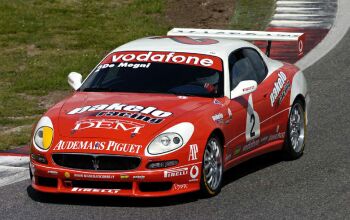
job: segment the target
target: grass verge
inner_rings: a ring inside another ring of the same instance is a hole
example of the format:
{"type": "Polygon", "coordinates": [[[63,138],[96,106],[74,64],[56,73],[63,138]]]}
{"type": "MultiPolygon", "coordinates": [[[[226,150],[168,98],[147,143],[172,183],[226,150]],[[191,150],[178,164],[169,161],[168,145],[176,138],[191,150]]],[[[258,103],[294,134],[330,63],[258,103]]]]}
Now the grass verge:
{"type": "MultiPolygon", "coordinates": [[[[0,0],[0,113],[0,150],[25,145],[29,141],[31,126],[49,106],[59,100],[68,93],[70,89],[67,83],[67,76],[69,72],[74,71],[80,72],[85,76],[106,53],[119,45],[131,40],[145,36],[165,34],[172,25],[166,22],[165,15],[166,0],[28,0],[16,0],[8,1],[0,0]]],[[[273,11],[274,0],[236,0],[235,15],[232,20],[233,29],[264,29],[273,11]]]]}
{"type": "Polygon", "coordinates": [[[67,76],[70,71],[79,71],[85,76],[107,52],[121,44],[139,37],[153,35],[164,34],[168,28],[161,20],[164,4],[164,0],[101,0],[97,1],[83,0],[14,0],[10,1],[1,1],[0,8],[0,108],[0,149],[5,149],[28,143],[30,132],[29,126],[38,118],[31,116],[42,114],[46,109],[46,102],[50,102],[50,95],[54,90],[66,95],[69,88],[67,84],[67,76]]]}
{"type": "Polygon", "coordinates": [[[232,19],[232,28],[238,30],[263,30],[267,27],[274,12],[276,0],[236,0],[235,6],[235,10],[234,15],[232,19]]]}

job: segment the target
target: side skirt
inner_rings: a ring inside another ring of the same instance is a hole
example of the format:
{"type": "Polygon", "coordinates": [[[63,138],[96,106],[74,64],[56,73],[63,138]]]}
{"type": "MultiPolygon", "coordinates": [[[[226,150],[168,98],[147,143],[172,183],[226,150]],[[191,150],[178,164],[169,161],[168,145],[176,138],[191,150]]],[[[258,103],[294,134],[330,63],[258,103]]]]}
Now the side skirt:
{"type": "Polygon", "coordinates": [[[264,145],[259,147],[253,150],[235,158],[225,163],[224,167],[224,171],[226,171],[231,168],[250,159],[254,158],[258,156],[269,152],[281,150],[283,148],[284,140],[277,140],[264,145]]]}

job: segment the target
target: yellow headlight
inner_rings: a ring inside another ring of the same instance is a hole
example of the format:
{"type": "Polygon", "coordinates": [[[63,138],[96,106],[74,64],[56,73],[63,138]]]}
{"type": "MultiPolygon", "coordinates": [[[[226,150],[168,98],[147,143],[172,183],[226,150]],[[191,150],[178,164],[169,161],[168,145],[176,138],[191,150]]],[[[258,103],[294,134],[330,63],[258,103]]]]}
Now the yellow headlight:
{"type": "Polygon", "coordinates": [[[53,130],[51,127],[43,126],[44,127],[40,127],[36,132],[34,138],[35,144],[40,148],[44,150],[45,150],[49,149],[52,143],[53,137],[53,130]]]}
{"type": "Polygon", "coordinates": [[[53,129],[49,127],[43,127],[43,138],[42,143],[43,141],[43,147],[44,149],[48,149],[51,145],[53,137],[53,129]]]}

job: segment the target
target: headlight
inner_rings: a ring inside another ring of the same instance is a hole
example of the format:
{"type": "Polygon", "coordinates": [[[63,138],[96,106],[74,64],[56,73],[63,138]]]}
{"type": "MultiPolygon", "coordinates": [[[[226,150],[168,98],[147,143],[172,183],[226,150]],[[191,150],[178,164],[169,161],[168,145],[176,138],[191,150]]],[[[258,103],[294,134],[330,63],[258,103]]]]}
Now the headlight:
{"type": "Polygon", "coordinates": [[[175,151],[184,146],[188,141],[192,135],[194,131],[194,125],[188,122],[184,122],[179,124],[178,124],[166,130],[160,134],[154,139],[151,141],[147,148],[145,152],[147,156],[153,156],[165,154],[175,151]]]}
{"type": "Polygon", "coordinates": [[[52,123],[49,117],[45,116],[44,115],[39,121],[36,127],[33,139],[34,145],[38,150],[43,151],[47,151],[50,147],[52,143],[53,137],[54,132],[52,123]]]}
{"type": "Polygon", "coordinates": [[[182,138],[179,134],[175,133],[163,133],[156,137],[151,143],[148,148],[148,153],[152,155],[155,155],[164,153],[172,151],[182,146],[183,142],[182,138]]]}

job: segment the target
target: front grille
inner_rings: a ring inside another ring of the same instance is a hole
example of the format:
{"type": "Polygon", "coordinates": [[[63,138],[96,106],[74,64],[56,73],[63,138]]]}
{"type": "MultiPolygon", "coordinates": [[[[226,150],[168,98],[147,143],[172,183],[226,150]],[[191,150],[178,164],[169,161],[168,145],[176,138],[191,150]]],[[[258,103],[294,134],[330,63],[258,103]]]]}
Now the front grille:
{"type": "Polygon", "coordinates": [[[53,154],[52,157],[54,162],[58,165],[64,167],[76,169],[86,170],[109,171],[118,171],[131,170],[135,169],[140,165],[141,159],[137,157],[122,156],[116,155],[111,155],[85,154],[61,153],[59,154],[53,154]]]}

